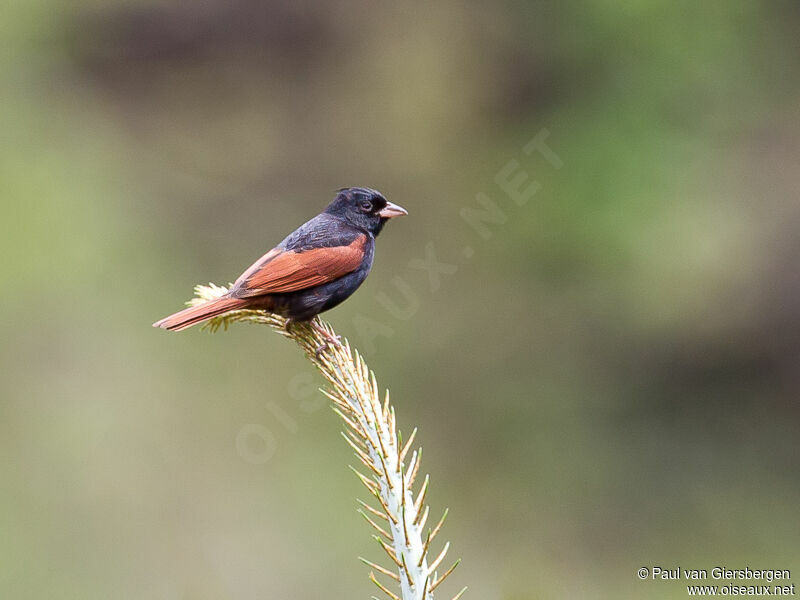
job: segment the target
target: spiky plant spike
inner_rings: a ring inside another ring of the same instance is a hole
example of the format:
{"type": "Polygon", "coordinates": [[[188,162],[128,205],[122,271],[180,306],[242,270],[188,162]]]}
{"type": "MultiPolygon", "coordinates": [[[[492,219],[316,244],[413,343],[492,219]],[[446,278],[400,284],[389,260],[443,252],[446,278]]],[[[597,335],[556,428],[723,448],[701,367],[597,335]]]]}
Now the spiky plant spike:
{"type": "MultiPolygon", "coordinates": [[[[327,345],[323,335],[307,323],[293,323],[288,330],[282,317],[255,310],[240,310],[211,319],[203,326],[213,331],[237,322],[249,322],[269,325],[280,334],[295,341],[328,382],[329,389],[322,390],[332,403],[332,407],[345,425],[344,436],[363,467],[362,471],[351,467],[375,500],[372,505],[359,500],[361,515],[377,533],[374,537],[391,560],[390,569],[362,558],[374,571],[370,573],[370,580],[390,598],[400,600],[433,600],[435,589],[454,571],[458,561],[441,575],[437,572],[449,548],[448,542],[431,562],[428,555],[431,543],[441,529],[447,511],[433,530],[423,531],[429,510],[425,502],[429,485],[429,476],[424,476],[422,485],[414,493],[414,483],[420,467],[422,449],[412,450],[416,428],[405,443],[396,429],[394,407],[390,404],[388,390],[382,402],[375,376],[358,352],[346,341],[337,345],[327,345]],[[376,578],[375,571],[389,578],[389,587],[399,586],[399,596],[376,578]]],[[[213,284],[195,286],[196,298],[189,303],[195,305],[222,296],[228,289],[213,284]]],[[[336,336],[329,324],[317,318],[317,323],[332,339],[336,336]]],[[[455,597],[460,599],[466,588],[455,597]]]]}

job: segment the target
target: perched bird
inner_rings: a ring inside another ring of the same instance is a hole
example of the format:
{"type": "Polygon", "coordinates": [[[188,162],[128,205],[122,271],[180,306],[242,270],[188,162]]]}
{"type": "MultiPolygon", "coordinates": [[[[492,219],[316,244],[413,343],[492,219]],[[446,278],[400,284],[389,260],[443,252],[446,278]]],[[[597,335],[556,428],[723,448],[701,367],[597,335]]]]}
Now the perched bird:
{"type": "MultiPolygon", "coordinates": [[[[375,239],[390,218],[408,214],[404,208],[387,201],[377,190],[355,187],[340,189],[336,197],[324,211],[297,229],[240,275],[230,290],[223,297],[180,311],[157,322],[153,326],[172,331],[179,331],[230,311],[244,309],[262,309],[287,318],[287,328],[294,321],[310,321],[317,315],[336,306],[348,298],[365,280],[373,264],[375,239]]],[[[329,342],[336,342],[320,327],[316,327],[329,342]]]]}

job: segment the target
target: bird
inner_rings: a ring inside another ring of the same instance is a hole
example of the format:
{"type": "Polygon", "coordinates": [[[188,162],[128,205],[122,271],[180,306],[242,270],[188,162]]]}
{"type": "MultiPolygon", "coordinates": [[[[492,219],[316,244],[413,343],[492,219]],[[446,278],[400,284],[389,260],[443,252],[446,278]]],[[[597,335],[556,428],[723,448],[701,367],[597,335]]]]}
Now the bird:
{"type": "Polygon", "coordinates": [[[409,214],[404,208],[388,201],[379,191],[365,187],[351,187],[338,190],[334,200],[318,215],[299,227],[245,270],[223,296],[180,311],[155,322],[152,326],[171,331],[179,331],[232,311],[247,309],[262,310],[285,317],[287,331],[294,322],[309,322],[327,341],[319,350],[324,350],[328,343],[337,344],[339,340],[314,321],[315,316],[338,305],[351,296],[365,280],[374,264],[375,240],[389,219],[409,214]]]}

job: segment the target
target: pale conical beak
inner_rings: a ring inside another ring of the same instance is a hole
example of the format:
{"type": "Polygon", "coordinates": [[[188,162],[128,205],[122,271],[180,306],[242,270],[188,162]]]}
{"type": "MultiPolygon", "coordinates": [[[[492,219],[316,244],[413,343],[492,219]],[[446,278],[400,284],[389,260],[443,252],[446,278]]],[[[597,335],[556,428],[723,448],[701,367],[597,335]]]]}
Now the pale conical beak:
{"type": "Polygon", "coordinates": [[[394,204],[388,201],[387,204],[382,210],[378,212],[378,215],[383,218],[391,218],[399,216],[404,216],[409,214],[405,209],[398,205],[394,204]]]}

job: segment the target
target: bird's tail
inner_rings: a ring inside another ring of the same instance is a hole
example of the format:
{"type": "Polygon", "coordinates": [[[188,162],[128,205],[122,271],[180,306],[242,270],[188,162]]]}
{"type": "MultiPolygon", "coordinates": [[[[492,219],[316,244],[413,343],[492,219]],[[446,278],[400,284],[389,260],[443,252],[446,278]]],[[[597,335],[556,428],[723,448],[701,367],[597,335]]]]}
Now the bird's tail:
{"type": "Polygon", "coordinates": [[[153,326],[165,329],[171,331],[180,331],[201,322],[230,311],[242,308],[246,305],[246,300],[227,297],[222,297],[217,299],[209,301],[203,304],[185,309],[156,322],[153,326]]]}

